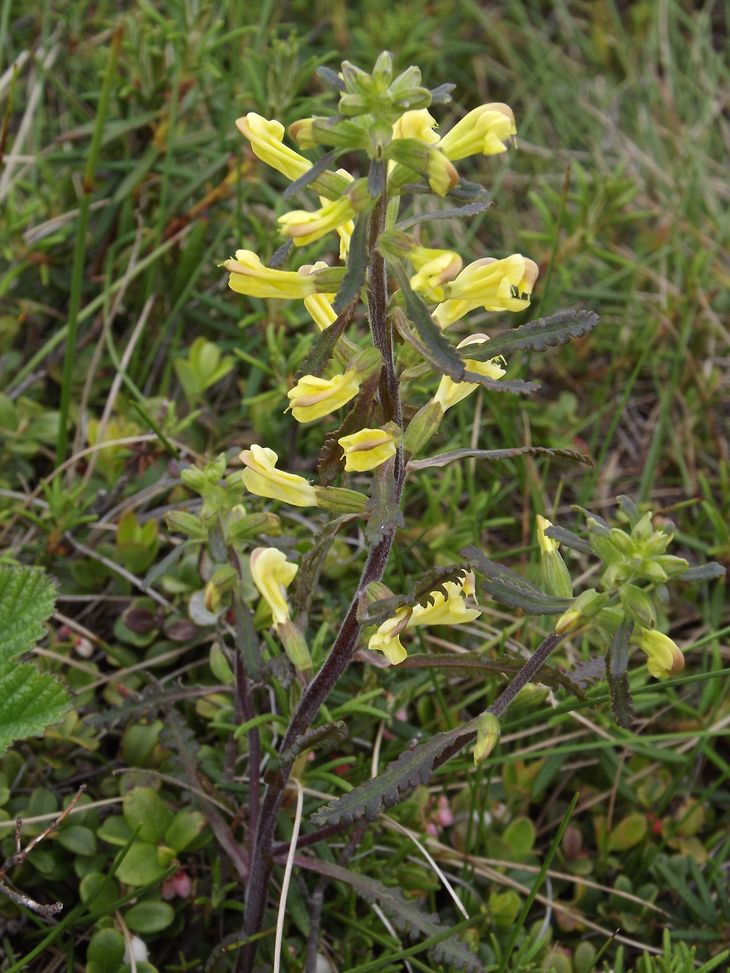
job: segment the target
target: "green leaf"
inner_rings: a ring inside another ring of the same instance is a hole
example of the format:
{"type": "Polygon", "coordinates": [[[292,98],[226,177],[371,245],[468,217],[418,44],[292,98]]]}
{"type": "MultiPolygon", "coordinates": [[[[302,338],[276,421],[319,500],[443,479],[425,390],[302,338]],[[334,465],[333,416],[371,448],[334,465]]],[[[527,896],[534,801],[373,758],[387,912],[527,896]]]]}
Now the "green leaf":
{"type": "Polygon", "coordinates": [[[366,781],[335,801],[322,807],[311,818],[318,825],[349,824],[363,817],[373,821],[378,814],[400,802],[414,788],[429,781],[435,769],[470,742],[475,737],[475,730],[467,724],[456,729],[439,733],[426,742],[404,752],[379,775],[366,781]]]}
{"type": "Polygon", "coordinates": [[[81,880],[79,887],[80,899],[84,904],[88,903],[89,912],[95,920],[111,913],[121,897],[119,885],[115,878],[96,872],[89,872],[81,880]]]}
{"type": "Polygon", "coordinates": [[[168,927],[174,921],[175,911],[169,903],[161,901],[145,901],[137,904],[124,913],[124,920],[126,924],[132,931],[141,935],[160,932],[168,927]]]}
{"type": "Polygon", "coordinates": [[[318,458],[317,468],[321,484],[328,485],[343,470],[343,451],[338,441],[340,438],[372,425],[371,418],[378,405],[376,393],[380,375],[379,370],[364,382],[351,408],[339,428],[327,434],[318,458]]]}
{"type": "Polygon", "coordinates": [[[157,842],[161,841],[172,819],[172,814],[158,794],[152,787],[135,787],[124,796],[123,803],[123,812],[126,820],[133,832],[137,830],[137,836],[140,841],[147,842],[157,842]]]}
{"type": "Polygon", "coordinates": [[[519,608],[530,614],[540,615],[560,614],[567,610],[571,603],[571,599],[557,598],[541,591],[521,576],[502,565],[488,559],[479,549],[472,545],[460,552],[469,562],[482,579],[481,586],[499,602],[513,608],[519,608]]]}
{"type": "Polygon", "coordinates": [[[340,528],[358,518],[358,514],[345,514],[331,520],[315,535],[312,545],[302,559],[290,596],[290,602],[294,617],[308,614],[312,599],[316,593],[320,574],[332,544],[340,528]]]}
{"type": "MultiPolygon", "coordinates": [[[[423,911],[413,903],[405,900],[398,888],[388,887],[373,878],[354,872],[335,864],[307,857],[305,867],[336,881],[342,881],[351,887],[369,904],[377,904],[391,921],[396,929],[411,936],[432,937],[444,932],[440,917],[423,911]]],[[[453,938],[446,938],[430,947],[429,952],[434,962],[444,965],[452,970],[459,970],[465,973],[481,973],[482,966],[478,958],[461,942],[453,938]]]]}
{"type": "Polygon", "coordinates": [[[525,446],[509,448],[489,450],[462,448],[419,460],[411,460],[408,464],[408,470],[413,471],[431,468],[439,468],[459,460],[470,458],[493,460],[504,460],[526,455],[546,456],[552,458],[568,459],[588,465],[593,465],[590,457],[567,448],[553,448],[534,446],[525,446]]]}
{"type": "MultiPolygon", "coordinates": [[[[346,273],[333,303],[333,308],[339,315],[359,301],[362,288],[365,282],[368,264],[368,254],[367,250],[369,217],[365,212],[361,212],[356,220],[350,243],[346,273]]],[[[330,328],[336,325],[336,320],[330,328]]]]}
{"type": "Polygon", "coordinates": [[[42,570],[23,566],[0,566],[0,662],[29,651],[45,634],[45,621],[53,614],[56,592],[55,584],[42,570]]]}
{"type": "Polygon", "coordinates": [[[62,686],[49,675],[40,673],[31,665],[0,661],[0,755],[16,740],[41,735],[47,726],[60,721],[70,705],[68,697],[62,686]]]}
{"type": "Polygon", "coordinates": [[[129,848],[125,856],[117,868],[116,877],[125,884],[135,887],[151,884],[161,879],[167,869],[159,863],[156,845],[146,842],[139,842],[135,841],[129,848]]]}
{"type": "Polygon", "coordinates": [[[309,353],[297,373],[298,377],[309,375],[319,376],[326,367],[334,351],[337,342],[349,324],[356,307],[360,294],[342,310],[338,312],[338,316],[332,324],[319,333],[309,353]]]}
{"type": "Polygon", "coordinates": [[[709,580],[713,580],[725,576],[726,572],[725,567],[717,562],[709,562],[705,564],[690,566],[684,573],[678,576],[677,580],[685,582],[699,582],[709,580]]]}
{"type": "Polygon", "coordinates": [[[630,618],[624,617],[615,634],[610,644],[607,658],[606,673],[613,713],[617,723],[623,727],[628,728],[633,724],[634,716],[630,685],[627,671],[629,652],[629,640],[633,627],[633,623],[630,618]]]}
{"type": "Polygon", "coordinates": [[[463,206],[446,208],[420,214],[406,219],[396,224],[396,229],[404,230],[420,223],[443,219],[455,219],[478,214],[494,204],[487,192],[487,195],[463,206]]]}
{"type": "Polygon", "coordinates": [[[449,376],[455,381],[462,381],[464,372],[464,363],[456,350],[449,342],[433,320],[424,302],[412,289],[405,271],[399,264],[390,265],[400,286],[405,305],[406,316],[396,310],[393,315],[394,324],[401,337],[415,348],[424,359],[440,372],[449,376]],[[416,335],[411,328],[409,322],[416,328],[416,335]]]}
{"type": "Polygon", "coordinates": [[[174,817],[164,833],[164,843],[179,853],[190,845],[206,827],[206,820],[204,815],[196,810],[182,809],[174,817]]]}
{"type": "Polygon", "coordinates": [[[476,360],[483,361],[519,350],[543,351],[549,347],[566,343],[590,332],[598,323],[598,316],[594,311],[583,310],[564,310],[497,335],[481,345],[469,345],[469,358],[476,360]]]}
{"type": "Polygon", "coordinates": [[[610,852],[629,850],[639,844],[645,836],[648,826],[646,815],[636,812],[625,817],[613,828],[608,837],[607,847],[610,852]]]}
{"type": "Polygon", "coordinates": [[[557,541],[566,548],[574,550],[593,556],[593,550],[590,544],[568,529],[559,526],[553,525],[546,530],[547,536],[557,541]]]}
{"type": "Polygon", "coordinates": [[[97,846],[95,833],[89,828],[79,825],[67,825],[58,832],[56,839],[60,845],[75,855],[86,857],[96,854],[97,846]]]}
{"type": "Polygon", "coordinates": [[[89,943],[86,956],[88,963],[93,963],[99,973],[116,973],[124,958],[124,940],[121,934],[115,929],[103,929],[94,933],[89,943]]]}
{"type": "Polygon", "coordinates": [[[278,755],[269,766],[273,770],[291,763],[300,754],[306,750],[316,748],[323,752],[327,752],[347,738],[348,732],[345,722],[341,720],[336,720],[308,730],[296,737],[292,745],[278,755]]]}

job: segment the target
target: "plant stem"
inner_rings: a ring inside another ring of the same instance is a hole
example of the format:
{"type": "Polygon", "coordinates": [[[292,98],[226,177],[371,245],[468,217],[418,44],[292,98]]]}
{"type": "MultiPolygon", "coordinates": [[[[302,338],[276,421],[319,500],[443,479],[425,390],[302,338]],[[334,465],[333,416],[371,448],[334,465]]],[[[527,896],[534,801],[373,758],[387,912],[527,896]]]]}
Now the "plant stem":
{"type": "MultiPolygon", "coordinates": [[[[392,546],[396,527],[387,527],[369,552],[358,586],[327,658],[315,677],[306,688],[279,748],[281,754],[312,724],[324,702],[349,664],[357,648],[360,626],[357,616],[361,596],[369,584],[382,578],[392,546]]],[[[393,351],[392,335],[387,317],[387,277],[385,263],[376,248],[378,238],[383,229],[387,207],[387,197],[383,193],[377,201],[371,215],[368,236],[368,299],[369,321],[374,345],[381,353],[383,361],[380,383],[380,396],[385,422],[393,421],[402,426],[401,404],[393,351]]],[[[291,769],[291,763],[281,767],[276,777],[269,785],[263,799],[251,856],[251,869],[247,889],[243,932],[246,937],[254,936],[260,929],[264,914],[276,820],[291,769]]],[[[242,947],[237,967],[238,973],[251,973],[259,941],[252,941],[242,947]]],[[[403,453],[399,446],[394,463],[394,496],[396,504],[400,501],[404,477],[403,453]]]]}

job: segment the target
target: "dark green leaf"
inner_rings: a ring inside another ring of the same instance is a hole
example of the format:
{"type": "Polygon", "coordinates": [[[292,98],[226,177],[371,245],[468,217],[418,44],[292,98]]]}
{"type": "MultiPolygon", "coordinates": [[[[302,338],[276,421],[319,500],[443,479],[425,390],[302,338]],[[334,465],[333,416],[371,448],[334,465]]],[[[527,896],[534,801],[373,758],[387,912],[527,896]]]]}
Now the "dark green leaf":
{"type": "MultiPolygon", "coordinates": [[[[355,227],[351,238],[346,271],[343,281],[336,295],[333,305],[334,310],[339,314],[357,303],[364,285],[368,266],[368,214],[361,211],[355,222],[355,227]]],[[[324,334],[338,323],[335,323],[325,330],[324,334]]]]}
{"type": "Polygon", "coordinates": [[[438,371],[448,375],[455,381],[461,381],[464,373],[464,363],[456,350],[451,345],[433,320],[426,306],[419,296],[413,291],[401,267],[394,274],[399,280],[405,303],[406,315],[396,310],[393,315],[393,322],[401,337],[410,344],[438,371]],[[416,334],[410,326],[410,322],[415,326],[416,334]]]}
{"type": "Polygon", "coordinates": [[[615,634],[609,646],[606,670],[612,709],[615,719],[620,726],[630,728],[634,719],[634,715],[629,681],[627,672],[629,652],[629,638],[634,626],[632,620],[625,616],[615,634]]]}
{"type": "MultiPolygon", "coordinates": [[[[405,900],[397,887],[389,887],[370,877],[351,871],[336,864],[300,855],[298,863],[303,867],[336,881],[342,881],[351,887],[369,904],[376,903],[391,921],[397,930],[412,937],[423,936],[428,937],[437,936],[445,931],[439,916],[423,912],[415,903],[405,900]]],[[[447,965],[449,969],[460,970],[466,973],[481,973],[482,967],[477,957],[460,942],[452,938],[446,938],[430,947],[429,952],[434,962],[447,965]]]]}
{"type": "Polygon", "coordinates": [[[508,354],[517,350],[525,350],[542,351],[551,346],[563,344],[584,335],[593,329],[598,324],[598,314],[589,310],[564,310],[497,335],[481,345],[474,344],[469,346],[469,357],[475,360],[484,361],[499,355],[508,354]]]}
{"type": "Polygon", "coordinates": [[[481,587],[488,592],[500,603],[515,608],[519,608],[530,614],[561,614],[571,605],[571,600],[551,596],[541,591],[521,576],[501,565],[488,559],[477,547],[469,546],[460,552],[469,562],[482,578],[481,587]]]}
{"type": "Polygon", "coordinates": [[[362,818],[373,820],[377,815],[398,803],[416,786],[427,783],[435,770],[474,738],[476,732],[467,724],[454,730],[445,731],[434,736],[430,740],[404,752],[379,775],[366,781],[334,802],[320,808],[311,818],[317,825],[348,824],[362,818]]]}
{"type": "Polygon", "coordinates": [[[717,579],[724,576],[727,573],[725,567],[717,562],[709,562],[705,564],[691,566],[675,580],[689,582],[698,582],[717,579]]]}
{"type": "Polygon", "coordinates": [[[283,192],[282,197],[285,201],[290,199],[300,191],[306,188],[320,176],[335,160],[342,150],[332,150],[321,157],[313,164],[311,168],[300,177],[289,185],[283,192]]]}
{"type": "Polygon", "coordinates": [[[457,219],[477,214],[494,204],[488,193],[485,197],[459,207],[452,207],[415,215],[397,223],[395,227],[401,231],[424,222],[430,222],[434,220],[457,219]]]}
{"type": "Polygon", "coordinates": [[[351,320],[357,305],[357,296],[351,303],[338,313],[338,317],[333,323],[318,334],[310,351],[297,373],[298,378],[304,375],[320,376],[329,362],[337,342],[349,324],[351,320]]]}
{"type": "Polygon", "coordinates": [[[405,526],[405,522],[396,494],[396,486],[393,471],[393,458],[374,469],[371,485],[371,495],[368,505],[368,520],[365,529],[365,536],[369,544],[373,546],[379,542],[385,534],[405,526]]]}
{"type": "Polygon", "coordinates": [[[296,737],[292,745],[276,757],[269,765],[269,769],[274,770],[291,763],[300,754],[306,750],[316,748],[323,752],[327,752],[347,738],[348,732],[346,724],[341,720],[336,720],[311,729],[296,737]]]}
{"type": "MultiPolygon", "coordinates": [[[[419,460],[411,460],[408,464],[409,471],[413,471],[436,467],[443,467],[455,461],[471,458],[493,460],[504,460],[526,455],[533,455],[567,459],[583,463],[587,465],[593,465],[590,457],[572,450],[563,448],[551,448],[535,446],[518,447],[490,450],[471,449],[467,448],[456,450],[419,460]]],[[[586,543],[586,549],[590,550],[586,543]]]]}
{"type": "Polygon", "coordinates": [[[303,621],[302,616],[307,616],[312,598],[317,590],[318,582],[322,567],[334,540],[341,527],[354,520],[359,519],[357,514],[344,514],[328,522],[317,534],[312,545],[302,560],[290,596],[290,600],[293,611],[293,615],[303,621]]]}
{"type": "Polygon", "coordinates": [[[546,535],[552,539],[557,541],[566,548],[578,551],[592,556],[593,552],[589,543],[570,530],[559,526],[553,525],[546,530],[546,535]]]}

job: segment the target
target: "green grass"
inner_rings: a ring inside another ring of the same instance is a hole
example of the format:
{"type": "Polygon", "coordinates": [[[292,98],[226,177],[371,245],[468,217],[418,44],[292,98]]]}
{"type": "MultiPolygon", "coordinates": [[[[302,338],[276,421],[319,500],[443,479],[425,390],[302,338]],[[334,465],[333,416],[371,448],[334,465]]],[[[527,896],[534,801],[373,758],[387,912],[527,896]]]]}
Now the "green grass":
{"type": "MultiPolygon", "coordinates": [[[[420,64],[427,84],[455,82],[455,113],[487,101],[507,101],[516,113],[520,148],[498,158],[466,160],[459,171],[489,187],[497,204],[465,224],[434,223],[423,240],[475,257],[524,251],[542,267],[531,315],[574,306],[592,307],[602,316],[599,328],[576,344],[509,361],[509,375],[542,383],[532,399],[482,393],[451,412],[433,449],[533,444],[579,448],[595,458],[592,469],[529,459],[488,466],[468,462],[414,477],[406,494],[409,517],[387,580],[400,591],[409,576],[456,559],[465,543],[481,543],[491,556],[527,572],[535,562],[533,516],[540,511],[570,527],[575,502],[609,515],[616,495],[629,493],[677,523],[679,551],[693,561],[730,559],[730,481],[726,411],[729,350],[724,95],[728,82],[721,3],[658,2],[399,2],[181,3],[120,5],[72,0],[30,8],[5,0],[0,5],[0,405],[0,544],[4,558],[45,566],[61,583],[59,610],[43,662],[77,689],[79,721],[0,760],[0,836],[9,854],[14,816],[53,813],[43,794],[69,795],[84,781],[93,802],[120,796],[120,768],[133,767],[126,779],[159,785],[174,809],[191,800],[164,734],[143,756],[133,737],[174,704],[134,709],[136,694],[170,694],[200,743],[198,764],[228,809],[241,799],[245,749],[231,751],[227,697],[208,699],[200,688],[221,682],[208,665],[210,634],[200,630],[178,641],[160,628],[149,643],[118,622],[149,570],[177,622],[187,619],[187,597],[202,584],[195,557],[139,567],[115,548],[115,529],[124,510],[159,524],[159,560],[172,550],[162,517],[169,506],[190,500],[178,484],[179,463],[260,442],[273,447],[298,473],[312,468],[322,428],[293,429],[281,401],[312,340],[301,308],[233,296],[218,265],[240,245],[269,258],[280,242],[273,233],[285,182],[251,157],[233,122],[250,109],[285,122],[329,108],[314,69],[347,58],[368,68],[383,47],[394,51],[397,67],[420,64]],[[236,359],[234,369],[191,408],[178,383],[174,364],[200,335],[236,359]],[[129,439],[120,447],[86,452],[106,411],[108,439],[129,439]],[[180,657],[155,662],[156,655],[180,648],[180,657]],[[91,656],[78,655],[78,640],[89,640],[91,656]]],[[[557,708],[509,712],[500,748],[485,772],[459,756],[391,816],[423,839],[444,795],[455,818],[427,847],[475,921],[464,938],[484,948],[492,969],[541,969],[549,945],[520,966],[507,949],[513,938],[493,896],[515,889],[518,915],[575,792],[581,795],[557,854],[515,934],[523,959],[539,933],[571,952],[587,939],[597,950],[619,929],[602,960],[609,969],[638,970],[642,948],[659,955],[665,926],[704,963],[723,949],[730,923],[724,902],[730,767],[727,757],[728,615],[723,584],[683,586],[670,608],[671,634],[687,650],[688,672],[664,688],[637,681],[635,734],[613,725],[604,688],[590,690],[590,707],[559,693],[557,708]],[[616,829],[637,812],[650,824],[641,842],[613,851],[616,829]],[[524,819],[535,825],[534,844],[520,851],[507,828],[524,819]]],[[[494,700],[496,684],[479,676],[452,680],[434,670],[383,671],[357,665],[329,701],[332,712],[347,705],[350,740],[306,771],[305,819],[326,794],[369,777],[379,712],[388,732],[378,744],[381,769],[414,737],[447,729],[494,700]]],[[[201,969],[208,952],[239,929],[241,889],[213,841],[182,859],[195,881],[197,904],[175,899],[176,925],[146,938],[159,970],[201,969]]],[[[321,948],[339,971],[437,968],[347,888],[333,883],[324,902],[321,948]]],[[[93,921],[81,911],[51,939],[38,921],[0,900],[0,957],[13,969],[82,968],[93,921]]],[[[403,884],[426,908],[455,923],[462,918],[427,860],[386,819],[365,835],[359,868],[403,884]]],[[[30,895],[75,906],[83,870],[109,868],[114,847],[80,858],[51,841],[46,856],[21,868],[14,880],[30,895]]],[[[492,655],[538,644],[541,626],[491,605],[460,643],[492,655]]],[[[320,654],[360,564],[357,542],[349,534],[326,573],[326,599],[317,609],[320,654]]],[[[283,970],[299,971],[310,875],[291,883],[283,970]]],[[[297,542],[309,535],[294,517],[284,523],[297,542]]],[[[487,330],[495,319],[475,313],[472,331],[487,330]]],[[[564,651],[565,665],[581,656],[577,643],[564,651]]],[[[102,821],[102,809],[87,812],[92,830],[102,821]]],[[[265,749],[275,743],[269,724],[262,730],[265,749]]],[[[421,650],[443,645],[429,635],[421,650]]]]}

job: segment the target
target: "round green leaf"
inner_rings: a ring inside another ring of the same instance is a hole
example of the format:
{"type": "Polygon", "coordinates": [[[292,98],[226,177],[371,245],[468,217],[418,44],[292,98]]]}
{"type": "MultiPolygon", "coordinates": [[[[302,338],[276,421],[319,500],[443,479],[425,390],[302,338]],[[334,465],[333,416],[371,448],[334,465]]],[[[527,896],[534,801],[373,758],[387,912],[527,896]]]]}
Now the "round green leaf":
{"type": "Polygon", "coordinates": [[[513,852],[517,854],[522,855],[529,853],[532,849],[534,845],[536,834],[535,827],[531,820],[525,817],[521,817],[513,820],[507,827],[503,835],[503,839],[510,847],[513,852]]]}
{"type": "Polygon", "coordinates": [[[204,828],[206,824],[205,818],[202,813],[194,810],[181,810],[175,816],[166,831],[164,837],[165,844],[179,852],[188,847],[204,828]]]}
{"type": "Polygon", "coordinates": [[[128,927],[134,932],[141,935],[160,932],[169,926],[175,918],[175,912],[171,905],[162,901],[145,901],[137,904],[124,913],[124,919],[128,927]]]}
{"type": "Polygon", "coordinates": [[[133,832],[137,830],[137,836],[141,842],[157,842],[161,840],[172,818],[172,814],[156,791],[149,787],[136,787],[125,795],[123,802],[123,812],[126,820],[133,832]]]}
{"type": "Polygon", "coordinates": [[[609,852],[624,851],[633,848],[642,841],[646,833],[648,826],[646,816],[640,813],[633,813],[621,820],[609,834],[607,845],[609,852]]]}
{"type": "Polygon", "coordinates": [[[69,825],[61,829],[57,836],[58,843],[67,850],[76,855],[85,856],[90,856],[95,854],[97,849],[96,837],[94,833],[91,829],[78,825],[69,825]]]}
{"type": "Polygon", "coordinates": [[[90,914],[96,919],[110,914],[121,895],[119,885],[115,878],[96,872],[92,872],[82,878],[79,888],[81,901],[88,906],[90,914]]]}
{"type": "Polygon", "coordinates": [[[97,836],[107,843],[123,847],[127,845],[133,836],[133,832],[130,826],[124,817],[115,815],[105,819],[97,830],[97,836]]]}
{"type": "Polygon", "coordinates": [[[99,973],[116,973],[124,959],[124,939],[116,929],[104,929],[96,932],[91,938],[87,951],[87,961],[94,964],[99,973]]]}
{"type": "Polygon", "coordinates": [[[142,886],[156,881],[161,878],[165,871],[165,867],[158,862],[157,847],[153,844],[141,842],[134,842],[128,850],[116,871],[116,876],[121,882],[134,887],[142,886]]]}

